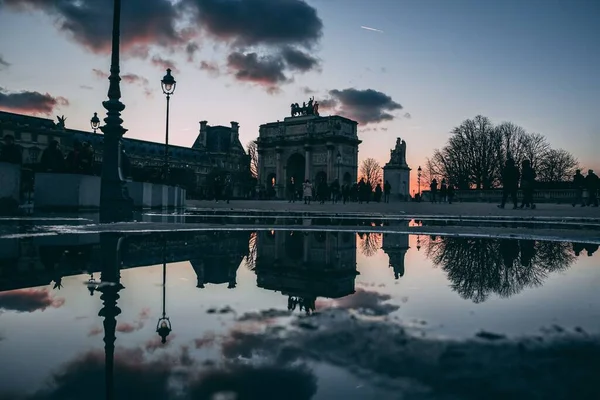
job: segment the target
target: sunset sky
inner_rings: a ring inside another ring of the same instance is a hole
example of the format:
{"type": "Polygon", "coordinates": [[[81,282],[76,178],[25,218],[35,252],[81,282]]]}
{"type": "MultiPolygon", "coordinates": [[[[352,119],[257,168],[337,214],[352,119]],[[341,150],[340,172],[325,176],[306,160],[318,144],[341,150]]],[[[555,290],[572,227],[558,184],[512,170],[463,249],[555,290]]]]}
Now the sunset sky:
{"type": "MultiPolygon", "coordinates": [[[[359,120],[360,158],[375,157],[383,166],[398,136],[406,140],[408,163],[414,169],[446,142],[450,130],[465,119],[482,113],[496,123],[510,121],[547,136],[552,146],[570,151],[586,166],[600,170],[600,127],[599,108],[600,78],[600,2],[592,0],[122,0],[122,100],[126,106],[123,117],[128,137],[164,142],[165,102],[159,83],[169,65],[178,84],[171,102],[171,144],[191,146],[198,132],[199,121],[206,119],[210,125],[229,125],[230,121],[240,122],[240,138],[243,144],[257,137],[259,125],[288,117],[291,103],[307,101],[311,95],[325,104],[335,104],[335,109],[321,109],[321,115],[335,113],[359,120]]],[[[105,116],[101,103],[107,97],[112,9],[112,0],[0,0],[0,109],[44,116],[66,115],[68,128],[87,130],[93,111],[105,116]]]]}

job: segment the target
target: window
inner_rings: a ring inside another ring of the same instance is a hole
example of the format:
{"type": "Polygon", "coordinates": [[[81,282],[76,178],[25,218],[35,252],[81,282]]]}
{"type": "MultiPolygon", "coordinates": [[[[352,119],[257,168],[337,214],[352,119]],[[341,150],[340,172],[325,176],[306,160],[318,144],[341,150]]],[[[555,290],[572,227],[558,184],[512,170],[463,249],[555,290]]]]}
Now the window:
{"type": "Polygon", "coordinates": [[[38,163],[38,161],[40,153],[40,149],[36,148],[37,147],[32,147],[27,150],[28,154],[28,163],[30,164],[34,164],[38,163]]]}

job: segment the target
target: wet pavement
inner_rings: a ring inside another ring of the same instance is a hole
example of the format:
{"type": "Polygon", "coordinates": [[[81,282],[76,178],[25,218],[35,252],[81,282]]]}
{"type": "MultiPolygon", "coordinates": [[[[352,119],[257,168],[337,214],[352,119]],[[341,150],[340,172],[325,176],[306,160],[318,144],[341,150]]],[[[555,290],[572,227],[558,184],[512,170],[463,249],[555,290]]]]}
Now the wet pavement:
{"type": "Polygon", "coordinates": [[[600,253],[598,243],[584,240],[595,228],[563,230],[581,233],[577,242],[558,235],[553,241],[532,239],[527,226],[512,226],[521,236],[498,238],[466,235],[476,227],[454,226],[465,231],[465,235],[398,234],[402,229],[439,228],[440,221],[358,219],[346,221],[290,216],[267,220],[240,218],[233,227],[218,216],[194,215],[201,220],[175,222],[176,216],[153,213],[136,217],[148,223],[98,225],[94,215],[40,219],[0,221],[0,331],[0,399],[364,399],[599,398],[600,389],[594,382],[600,366],[600,253]]]}

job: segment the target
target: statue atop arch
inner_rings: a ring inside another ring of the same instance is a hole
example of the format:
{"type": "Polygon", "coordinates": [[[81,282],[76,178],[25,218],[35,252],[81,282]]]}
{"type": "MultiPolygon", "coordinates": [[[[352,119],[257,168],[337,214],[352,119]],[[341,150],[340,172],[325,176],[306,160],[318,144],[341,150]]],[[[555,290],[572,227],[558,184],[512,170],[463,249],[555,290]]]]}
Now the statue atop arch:
{"type": "Polygon", "coordinates": [[[291,107],[291,117],[300,116],[305,116],[310,115],[319,116],[318,110],[319,106],[318,102],[314,100],[314,96],[309,99],[308,103],[304,102],[301,107],[298,103],[292,103],[290,107],[291,107]]]}

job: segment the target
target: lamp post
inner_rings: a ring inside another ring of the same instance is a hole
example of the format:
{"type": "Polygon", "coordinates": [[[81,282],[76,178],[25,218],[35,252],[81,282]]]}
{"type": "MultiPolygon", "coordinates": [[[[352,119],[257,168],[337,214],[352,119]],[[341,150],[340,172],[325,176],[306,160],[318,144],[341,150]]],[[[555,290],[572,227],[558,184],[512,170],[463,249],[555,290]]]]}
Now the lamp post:
{"type": "Polygon", "coordinates": [[[97,112],[94,112],[94,114],[90,121],[90,124],[92,129],[95,134],[98,128],[99,130],[100,124],[100,120],[97,115],[97,112]]]}
{"type": "Polygon", "coordinates": [[[163,283],[162,306],[162,317],[158,321],[156,331],[161,338],[161,343],[166,343],[167,336],[171,333],[172,329],[170,319],[166,315],[166,254],[166,238],[163,247],[163,283]]]}
{"type": "Polygon", "coordinates": [[[112,36],[112,48],[108,95],[108,99],[102,103],[107,112],[107,116],[104,120],[105,125],[99,128],[104,134],[100,202],[100,219],[104,222],[119,221],[131,219],[133,205],[121,173],[121,139],[127,130],[122,125],[123,120],[119,117],[126,106],[120,101],[121,95],[120,86],[119,47],[121,0],[114,0],[112,36]]]}
{"type": "Polygon", "coordinates": [[[421,180],[422,170],[421,166],[419,166],[417,172],[418,170],[418,188],[419,200],[417,201],[421,202],[421,180]]]}
{"type": "Polygon", "coordinates": [[[171,74],[171,69],[167,69],[166,74],[161,81],[161,85],[163,92],[166,96],[166,120],[165,143],[164,166],[164,178],[165,184],[168,180],[169,170],[169,154],[168,150],[169,142],[169,111],[170,97],[174,92],[176,86],[176,82],[174,78],[171,74]]]}
{"type": "Polygon", "coordinates": [[[336,156],[337,168],[337,178],[339,184],[340,178],[340,171],[341,161],[342,157],[340,152],[338,151],[336,156]]]}

